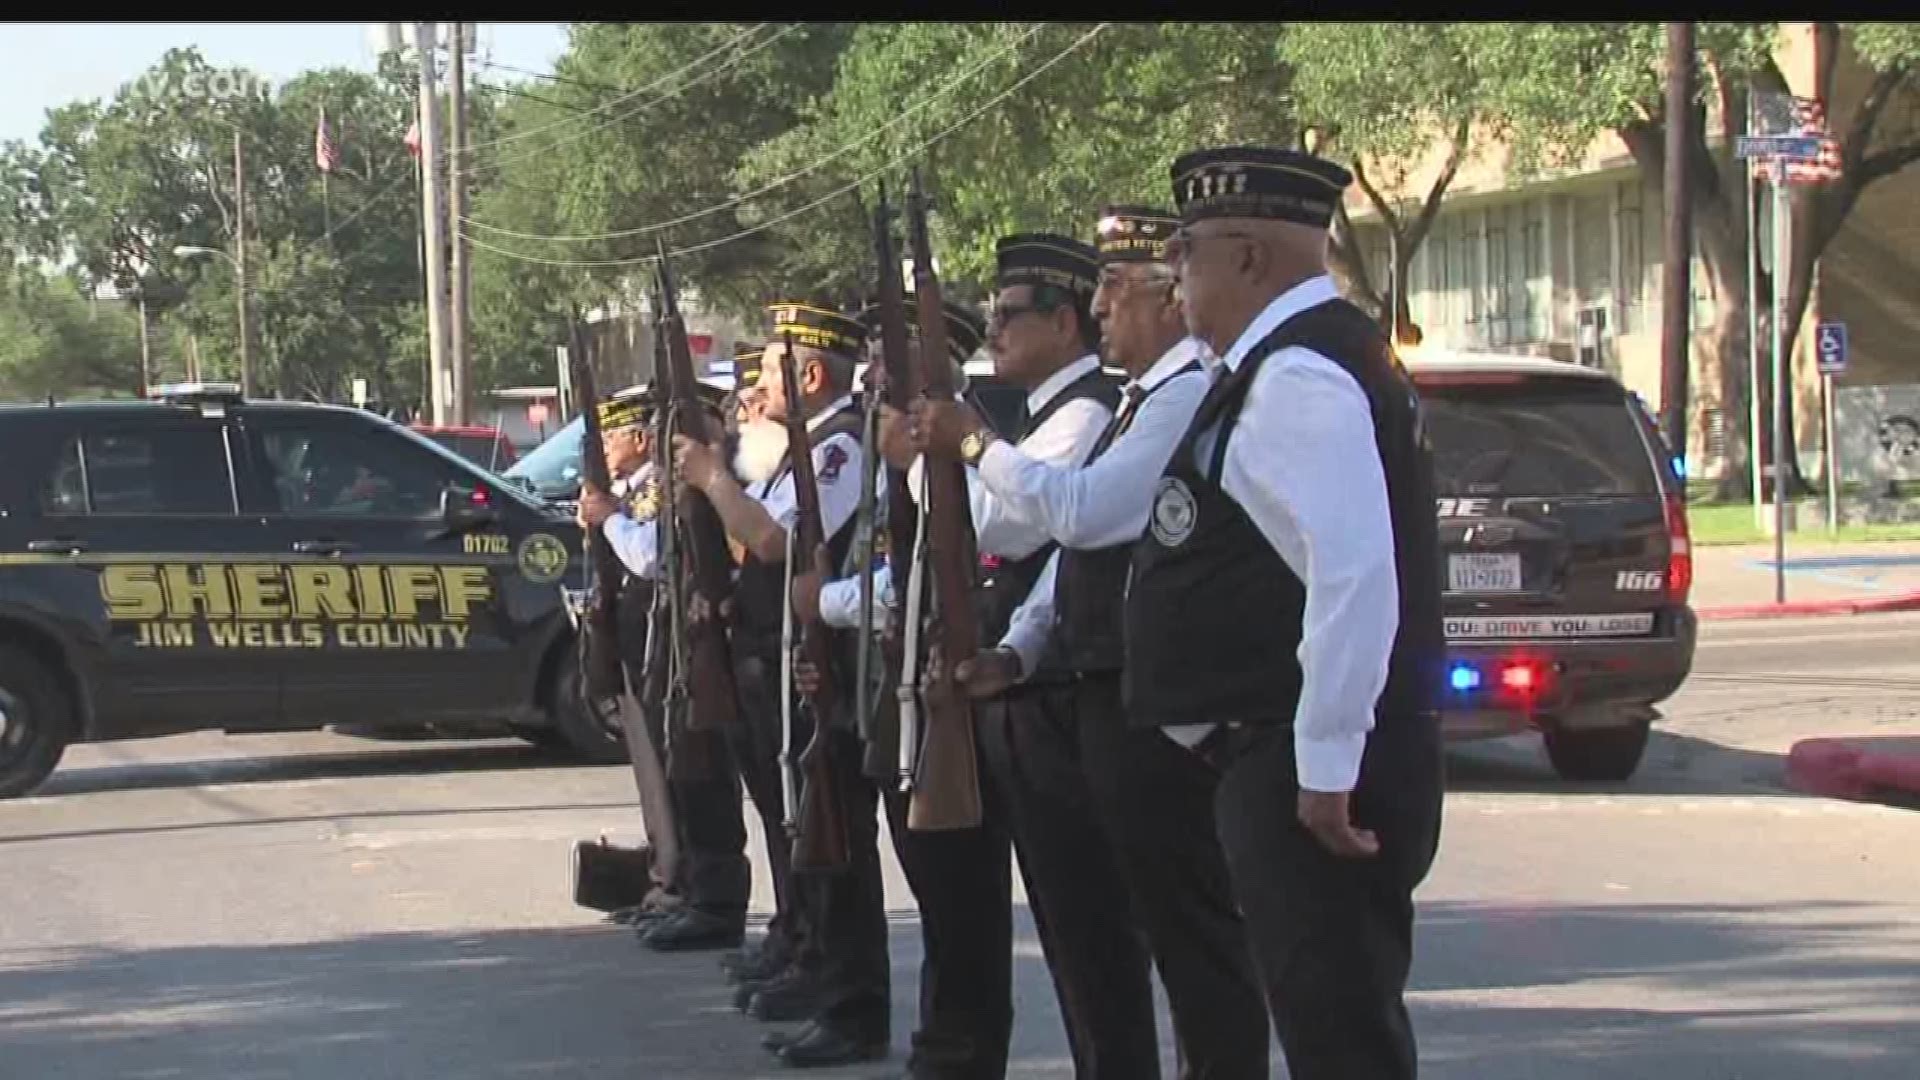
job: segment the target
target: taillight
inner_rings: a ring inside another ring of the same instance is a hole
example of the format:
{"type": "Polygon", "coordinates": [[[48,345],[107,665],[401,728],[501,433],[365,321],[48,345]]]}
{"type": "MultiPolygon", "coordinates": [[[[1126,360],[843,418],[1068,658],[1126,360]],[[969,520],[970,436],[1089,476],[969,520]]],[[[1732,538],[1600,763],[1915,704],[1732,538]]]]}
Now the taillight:
{"type": "Polygon", "coordinates": [[[1678,496],[1669,495],[1665,501],[1665,514],[1670,552],[1667,575],[1667,596],[1672,603],[1685,605],[1689,596],[1693,573],[1689,528],[1684,504],[1678,496]]]}

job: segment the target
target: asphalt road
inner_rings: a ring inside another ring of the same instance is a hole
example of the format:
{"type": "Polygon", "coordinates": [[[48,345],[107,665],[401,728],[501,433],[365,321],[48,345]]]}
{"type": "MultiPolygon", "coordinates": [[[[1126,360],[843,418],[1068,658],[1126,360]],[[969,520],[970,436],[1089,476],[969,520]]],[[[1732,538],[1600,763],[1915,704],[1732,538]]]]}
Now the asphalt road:
{"type": "MultiPolygon", "coordinates": [[[[758,1047],[762,1027],[732,1012],[712,955],[658,957],[569,903],[568,847],[603,830],[622,841],[638,838],[630,781],[624,769],[560,767],[515,743],[372,742],[331,735],[201,736],[77,749],[41,796],[0,805],[0,1079],[17,1080],[152,1078],[714,1078],[782,1075],[758,1047]]],[[[1781,753],[1799,736],[1920,732],[1920,616],[1865,617],[1710,625],[1692,682],[1672,702],[1642,773],[1615,790],[1555,781],[1532,740],[1518,738],[1457,751],[1442,854],[1423,892],[1413,999],[1426,1077],[1471,1080],[1902,1078],[1920,1073],[1920,875],[1914,811],[1805,798],[1781,788],[1781,753]]],[[[1013,1076],[1069,1077],[1057,1013],[1030,923],[1022,924],[1013,1076]]],[[[912,902],[888,856],[895,951],[895,1047],[906,1045],[919,955],[912,902]]],[[[823,1075],[876,1076],[874,1066],[823,1075]]]]}

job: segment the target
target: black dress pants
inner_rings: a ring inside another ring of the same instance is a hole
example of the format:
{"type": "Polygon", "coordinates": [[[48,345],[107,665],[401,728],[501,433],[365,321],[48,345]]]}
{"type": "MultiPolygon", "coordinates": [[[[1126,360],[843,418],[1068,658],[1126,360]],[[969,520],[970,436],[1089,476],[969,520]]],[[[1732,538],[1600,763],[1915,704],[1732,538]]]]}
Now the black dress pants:
{"type": "Polygon", "coordinates": [[[1076,685],[1076,708],[1085,773],[1169,1000],[1182,1080],[1266,1080],[1269,1074],[1270,1031],[1265,1001],[1214,824],[1214,801],[1219,777],[1206,762],[1156,728],[1130,728],[1124,720],[1118,672],[1084,677],[1076,685]]]}
{"type": "Polygon", "coordinates": [[[888,926],[878,842],[878,789],[861,774],[863,745],[855,733],[829,725],[826,748],[833,761],[840,803],[847,823],[849,862],[843,870],[793,870],[795,884],[809,913],[810,947],[801,953],[801,964],[821,977],[827,993],[824,1009],[813,1018],[824,1026],[862,1042],[889,1042],[891,1013],[888,926]]]}
{"type": "Polygon", "coordinates": [[[1242,744],[1220,758],[1223,774],[1216,798],[1217,826],[1289,1071],[1294,1080],[1413,1080],[1417,1073],[1416,1046],[1404,998],[1413,950],[1413,891],[1430,869],[1438,843],[1443,784],[1437,723],[1427,717],[1383,717],[1369,737],[1352,805],[1355,824],[1376,834],[1381,850],[1370,859],[1350,860],[1330,854],[1299,822],[1292,729],[1279,725],[1229,742],[1242,744]]]}
{"type": "Polygon", "coordinates": [[[1074,685],[1022,687],[997,700],[975,703],[982,765],[1005,796],[1010,829],[1029,901],[1059,1001],[1078,1080],[1158,1079],[1160,1074],[1148,948],[1085,775],[1074,685]]]}
{"type": "Polygon", "coordinates": [[[991,771],[979,769],[983,822],[972,829],[915,832],[907,828],[909,797],[891,790],[885,800],[894,848],[920,911],[923,957],[919,979],[919,1017],[907,1066],[912,1080],[1002,1080],[1006,1072],[1013,1018],[1011,961],[1012,955],[1011,840],[1006,826],[1004,801],[991,771]]]}
{"type": "MultiPolygon", "coordinates": [[[[726,733],[728,747],[744,786],[760,820],[775,897],[775,913],[768,927],[769,946],[796,956],[809,947],[809,914],[791,879],[791,840],[785,827],[784,792],[779,757],[782,744],[782,719],[779,704],[779,664],[777,648],[771,655],[736,645],[735,666],[741,712],[738,724],[726,733]]],[[[809,734],[804,717],[796,717],[793,753],[797,756],[809,734]]]]}
{"type": "Polygon", "coordinates": [[[723,736],[715,732],[684,733],[680,738],[705,742],[702,753],[713,764],[710,774],[698,780],[675,779],[669,769],[668,787],[682,843],[682,893],[689,907],[732,919],[744,919],[751,892],[751,868],[746,852],[746,835],[739,772],[723,736]]]}

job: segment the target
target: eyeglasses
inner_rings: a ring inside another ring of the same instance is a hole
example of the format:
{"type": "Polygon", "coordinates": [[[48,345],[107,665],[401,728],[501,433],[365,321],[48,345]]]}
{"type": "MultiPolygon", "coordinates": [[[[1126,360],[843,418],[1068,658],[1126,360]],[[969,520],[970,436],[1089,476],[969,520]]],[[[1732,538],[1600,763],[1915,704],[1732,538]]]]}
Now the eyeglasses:
{"type": "Polygon", "coordinates": [[[1185,228],[1176,230],[1169,239],[1165,255],[1168,264],[1176,267],[1188,261],[1191,257],[1195,247],[1209,241],[1228,238],[1246,240],[1255,239],[1248,233],[1236,231],[1224,231],[1213,233],[1195,233],[1185,228]]]}
{"type": "Polygon", "coordinates": [[[1110,292],[1115,292],[1172,285],[1175,280],[1174,276],[1165,268],[1158,268],[1131,275],[1117,269],[1109,268],[1102,271],[1099,283],[1101,288],[1110,292]]]}
{"type": "Polygon", "coordinates": [[[1002,329],[1014,319],[1026,314],[1050,310],[1034,304],[1025,305],[1006,305],[996,306],[989,315],[988,324],[989,333],[1002,329]]]}

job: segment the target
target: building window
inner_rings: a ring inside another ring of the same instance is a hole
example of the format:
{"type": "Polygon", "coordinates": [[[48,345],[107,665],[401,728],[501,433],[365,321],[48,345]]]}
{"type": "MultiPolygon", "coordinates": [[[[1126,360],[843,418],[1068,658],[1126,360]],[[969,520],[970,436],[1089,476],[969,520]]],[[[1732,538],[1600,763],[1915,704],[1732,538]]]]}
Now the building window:
{"type": "Polygon", "coordinates": [[[1504,346],[1512,340],[1511,307],[1508,301],[1508,284],[1512,271],[1508,257],[1508,219],[1512,206],[1498,206],[1487,211],[1486,236],[1487,278],[1486,283],[1488,320],[1487,341],[1492,346],[1504,346]]]}
{"type": "Polygon", "coordinates": [[[1550,322],[1552,282],[1548,269],[1546,224],[1549,202],[1547,196],[1537,196],[1526,201],[1523,245],[1526,298],[1526,340],[1533,342],[1547,342],[1551,333],[1550,322]]]}
{"type": "Polygon", "coordinates": [[[1642,181],[1637,174],[1634,179],[1620,183],[1619,232],[1621,247],[1619,261],[1621,278],[1616,287],[1618,332],[1625,334],[1638,333],[1645,329],[1645,222],[1642,181]]]}

